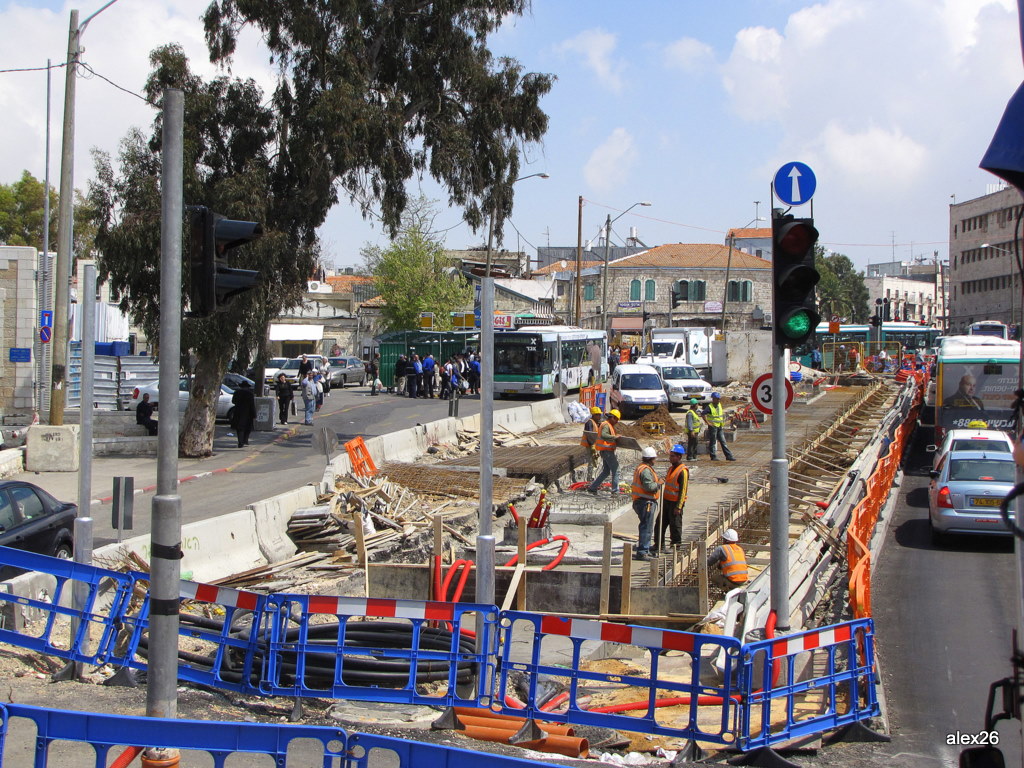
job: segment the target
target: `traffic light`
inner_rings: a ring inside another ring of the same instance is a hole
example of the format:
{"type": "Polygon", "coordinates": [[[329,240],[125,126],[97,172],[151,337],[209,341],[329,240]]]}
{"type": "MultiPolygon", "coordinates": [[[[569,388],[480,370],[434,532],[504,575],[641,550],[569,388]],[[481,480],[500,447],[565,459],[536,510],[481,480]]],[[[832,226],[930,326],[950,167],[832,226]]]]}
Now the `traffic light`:
{"type": "Polygon", "coordinates": [[[870,323],[871,325],[877,327],[881,326],[882,321],[878,315],[871,316],[870,323]]]}
{"type": "Polygon", "coordinates": [[[887,297],[882,300],[882,316],[884,321],[888,322],[892,320],[891,313],[891,306],[890,301],[887,297]]]}
{"type": "Polygon", "coordinates": [[[671,307],[674,309],[679,307],[683,300],[682,295],[678,281],[672,284],[671,295],[671,307]]]}
{"type": "Polygon", "coordinates": [[[233,268],[227,265],[227,251],[254,240],[263,235],[262,225],[255,222],[230,220],[204,206],[187,206],[190,217],[190,289],[191,307],[189,315],[193,317],[206,317],[216,311],[223,311],[235,296],[255,287],[259,279],[259,271],[233,268]]]}
{"type": "Polygon", "coordinates": [[[805,342],[814,332],[821,319],[816,309],[815,287],[821,277],[815,267],[814,249],[819,236],[811,218],[798,219],[789,214],[774,213],[772,222],[773,238],[773,294],[774,304],[773,323],[776,343],[781,347],[793,348],[805,342]]]}

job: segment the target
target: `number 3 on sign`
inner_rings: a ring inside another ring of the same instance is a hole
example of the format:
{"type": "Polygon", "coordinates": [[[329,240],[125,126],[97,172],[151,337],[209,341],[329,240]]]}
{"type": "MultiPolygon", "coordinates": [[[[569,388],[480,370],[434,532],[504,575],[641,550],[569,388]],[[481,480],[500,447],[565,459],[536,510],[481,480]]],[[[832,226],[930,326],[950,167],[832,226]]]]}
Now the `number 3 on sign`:
{"type": "MultiPolygon", "coordinates": [[[[769,415],[773,413],[774,405],[772,373],[760,375],[755,381],[751,390],[751,398],[754,406],[764,413],[769,415]]],[[[788,410],[792,403],[794,396],[794,391],[788,377],[785,381],[786,389],[786,401],[783,409],[788,410]]]]}

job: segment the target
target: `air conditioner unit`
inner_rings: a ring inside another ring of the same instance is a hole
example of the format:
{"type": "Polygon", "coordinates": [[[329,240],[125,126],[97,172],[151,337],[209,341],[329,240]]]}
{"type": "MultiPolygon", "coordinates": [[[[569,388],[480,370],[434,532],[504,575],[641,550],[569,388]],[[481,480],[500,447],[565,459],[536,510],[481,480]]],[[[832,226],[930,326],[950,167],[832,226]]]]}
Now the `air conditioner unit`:
{"type": "Polygon", "coordinates": [[[307,292],[319,292],[321,288],[321,284],[320,281],[308,281],[307,286],[307,292]]]}

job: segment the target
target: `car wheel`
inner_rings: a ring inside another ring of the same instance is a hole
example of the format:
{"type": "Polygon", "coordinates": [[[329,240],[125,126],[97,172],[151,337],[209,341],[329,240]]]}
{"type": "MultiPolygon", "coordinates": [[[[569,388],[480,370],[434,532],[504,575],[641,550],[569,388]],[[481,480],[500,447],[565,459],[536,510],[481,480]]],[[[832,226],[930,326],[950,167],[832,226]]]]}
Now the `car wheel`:
{"type": "Polygon", "coordinates": [[[347,385],[347,377],[344,375],[341,376],[340,387],[344,389],[347,385]]]}
{"type": "Polygon", "coordinates": [[[73,547],[71,543],[67,541],[61,541],[56,547],[52,556],[64,560],[69,560],[73,559],[73,547]]]}

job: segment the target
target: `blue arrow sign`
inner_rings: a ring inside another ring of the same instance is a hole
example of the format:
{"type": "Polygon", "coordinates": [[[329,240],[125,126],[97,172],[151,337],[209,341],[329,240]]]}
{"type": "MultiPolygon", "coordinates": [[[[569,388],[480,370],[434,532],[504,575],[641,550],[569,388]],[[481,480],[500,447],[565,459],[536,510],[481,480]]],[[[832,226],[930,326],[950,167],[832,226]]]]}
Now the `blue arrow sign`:
{"type": "Polygon", "coordinates": [[[782,166],[777,172],[773,180],[773,187],[776,197],[785,204],[791,206],[799,206],[810,201],[816,191],[816,178],[811,168],[802,162],[791,162],[782,166]]]}
{"type": "Polygon", "coordinates": [[[40,314],[40,327],[53,327],[53,311],[42,310],[40,314]]]}

